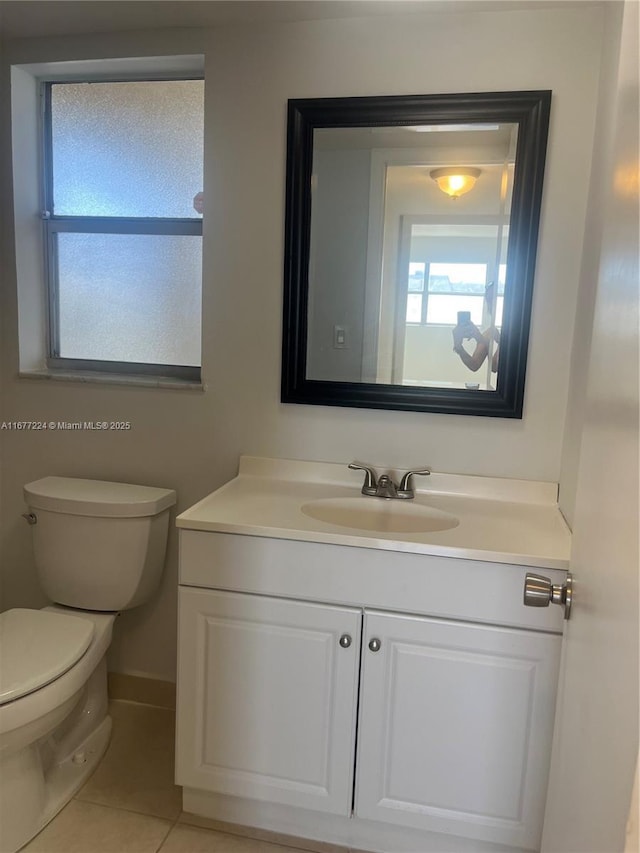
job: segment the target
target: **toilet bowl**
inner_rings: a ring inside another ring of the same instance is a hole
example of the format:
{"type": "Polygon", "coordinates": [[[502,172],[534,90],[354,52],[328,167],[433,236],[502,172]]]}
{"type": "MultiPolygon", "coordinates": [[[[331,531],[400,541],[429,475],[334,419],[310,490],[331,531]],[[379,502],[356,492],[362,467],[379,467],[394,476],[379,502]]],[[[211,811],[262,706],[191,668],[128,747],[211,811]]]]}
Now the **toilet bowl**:
{"type": "Polygon", "coordinates": [[[106,657],[117,612],[140,604],[149,599],[159,583],[165,556],[169,509],[175,502],[175,491],[69,478],[49,477],[24,487],[38,571],[44,592],[57,603],[41,610],[13,609],[0,615],[0,853],[14,853],[46,825],[69,800],[98,764],[108,745],[112,725],[107,709],[106,657]]]}

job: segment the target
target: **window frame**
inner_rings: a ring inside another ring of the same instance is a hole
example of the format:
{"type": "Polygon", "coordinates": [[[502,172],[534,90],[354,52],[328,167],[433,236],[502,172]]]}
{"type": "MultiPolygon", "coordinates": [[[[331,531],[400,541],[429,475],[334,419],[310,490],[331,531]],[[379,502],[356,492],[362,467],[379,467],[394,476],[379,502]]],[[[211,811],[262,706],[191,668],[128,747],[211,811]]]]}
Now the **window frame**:
{"type": "Polygon", "coordinates": [[[202,366],[181,365],[89,359],[66,358],[60,356],[59,317],[59,293],[57,235],[63,233],[177,236],[203,236],[203,218],[155,217],[134,217],[55,215],[54,208],[52,100],[52,86],[79,83],[159,82],[178,80],[204,80],[204,74],[148,75],[131,74],[116,77],[97,74],[80,78],[44,79],[39,80],[42,107],[41,120],[42,167],[41,171],[44,268],[45,278],[47,319],[45,364],[50,371],[106,373],[146,377],[162,377],[200,383],[202,366]]]}

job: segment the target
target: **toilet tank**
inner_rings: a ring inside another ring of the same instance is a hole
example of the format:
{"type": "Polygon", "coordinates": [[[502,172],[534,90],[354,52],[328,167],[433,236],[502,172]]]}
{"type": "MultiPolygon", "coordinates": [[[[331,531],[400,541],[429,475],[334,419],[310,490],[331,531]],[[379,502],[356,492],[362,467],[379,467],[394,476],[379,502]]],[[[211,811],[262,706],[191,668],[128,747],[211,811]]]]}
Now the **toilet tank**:
{"type": "Polygon", "coordinates": [[[172,490],[128,484],[61,477],[47,477],[24,486],[25,501],[35,519],[31,526],[37,570],[43,591],[54,602],[76,608],[100,611],[119,611],[137,606],[148,600],[159,585],[165,558],[170,507],[176,503],[176,493],[172,490]]]}

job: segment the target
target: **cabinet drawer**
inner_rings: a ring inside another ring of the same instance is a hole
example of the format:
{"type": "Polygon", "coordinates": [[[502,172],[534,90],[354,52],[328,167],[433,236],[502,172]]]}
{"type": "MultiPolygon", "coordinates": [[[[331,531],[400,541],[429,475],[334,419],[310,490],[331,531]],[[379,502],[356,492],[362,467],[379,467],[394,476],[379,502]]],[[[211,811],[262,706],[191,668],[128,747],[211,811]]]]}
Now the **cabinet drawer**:
{"type": "MultiPolygon", "coordinates": [[[[559,633],[563,632],[563,608],[556,606],[541,608],[526,607],[523,603],[524,578],[529,568],[524,566],[454,558],[231,534],[182,530],[180,534],[180,583],[184,585],[237,591],[399,611],[469,621],[507,625],[559,633]]],[[[557,585],[566,582],[566,571],[535,568],[536,572],[546,575],[557,585]]]]}

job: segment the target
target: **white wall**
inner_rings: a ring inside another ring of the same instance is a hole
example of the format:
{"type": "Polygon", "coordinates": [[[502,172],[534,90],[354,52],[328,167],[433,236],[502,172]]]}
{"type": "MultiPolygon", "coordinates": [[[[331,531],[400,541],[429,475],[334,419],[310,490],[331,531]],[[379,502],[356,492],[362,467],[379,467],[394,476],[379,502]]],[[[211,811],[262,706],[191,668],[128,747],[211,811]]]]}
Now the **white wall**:
{"type": "Polygon", "coordinates": [[[604,213],[610,179],[616,99],[613,95],[616,91],[620,45],[621,13],[620,3],[607,3],[603,25],[603,55],[598,96],[596,127],[587,214],[579,280],[579,297],[577,301],[574,337],[570,365],[570,379],[560,473],[560,504],[566,519],[572,526],[574,517],[582,431],[586,410],[586,397],[594,311],[600,265],[602,237],[605,222],[604,213]]]}
{"type": "Polygon", "coordinates": [[[313,171],[314,176],[309,277],[309,313],[307,378],[317,380],[360,382],[362,377],[363,320],[364,316],[371,151],[362,149],[336,150],[315,149],[313,171]],[[344,328],[346,337],[344,349],[334,347],[334,329],[336,325],[344,328]]]}
{"type": "MultiPolygon", "coordinates": [[[[3,247],[4,317],[4,419],[131,420],[134,429],[127,433],[2,433],[2,535],[4,607],[40,603],[21,497],[21,484],[45,474],[77,475],[176,487],[181,510],[234,475],[239,453],[348,462],[355,457],[377,464],[400,467],[429,463],[435,470],[550,480],[558,480],[572,336],[593,138],[602,35],[602,8],[585,7],[343,20],[195,31],[16,42],[7,46],[5,62],[24,62],[101,56],[206,52],[205,209],[203,325],[205,394],[17,379],[17,317],[10,227],[3,247]],[[523,421],[289,405],[279,403],[286,113],[286,98],[305,97],[507,90],[551,88],[554,92],[523,421]]],[[[177,563],[177,537],[172,534],[162,592],[152,603],[119,618],[110,662],[113,669],[174,678],[177,563]]],[[[3,180],[10,185],[6,153],[1,163],[3,180]]],[[[1,122],[4,144],[8,135],[6,111],[1,122]]],[[[11,201],[3,191],[5,225],[11,201]]]]}

